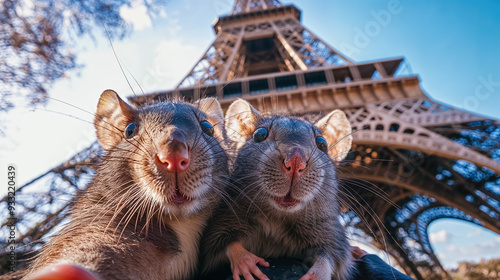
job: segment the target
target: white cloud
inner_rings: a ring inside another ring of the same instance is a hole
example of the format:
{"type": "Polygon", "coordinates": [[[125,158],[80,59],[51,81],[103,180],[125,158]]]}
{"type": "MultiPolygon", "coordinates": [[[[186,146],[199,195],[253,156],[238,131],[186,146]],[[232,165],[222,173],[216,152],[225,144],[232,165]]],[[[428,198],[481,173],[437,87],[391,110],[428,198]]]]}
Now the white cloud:
{"type": "Polygon", "coordinates": [[[120,15],[124,20],[133,24],[135,30],[142,30],[152,26],[152,22],[150,17],[147,12],[147,7],[142,3],[137,1],[133,3],[131,7],[122,6],[120,10],[120,15]]]}
{"type": "Polygon", "coordinates": [[[500,237],[496,237],[496,238],[486,241],[474,244],[467,246],[462,246],[459,244],[452,244],[446,247],[444,251],[437,254],[440,260],[441,260],[446,268],[454,268],[458,262],[463,261],[469,261],[476,262],[480,259],[487,259],[496,258],[500,257],[500,237]]]}
{"type": "Polygon", "coordinates": [[[473,254],[481,255],[496,254],[498,255],[500,251],[500,238],[496,238],[496,239],[488,241],[482,242],[475,246],[471,246],[469,251],[473,254]]]}
{"type": "Polygon", "coordinates": [[[442,261],[446,261],[448,259],[446,254],[440,253],[436,255],[438,256],[437,257],[442,261]]]}
{"type": "Polygon", "coordinates": [[[477,229],[473,232],[466,233],[468,234],[465,236],[469,237],[473,237],[480,236],[482,233],[481,229],[477,229]]]}
{"type": "Polygon", "coordinates": [[[450,241],[451,235],[444,229],[437,232],[431,233],[429,234],[429,238],[432,244],[433,243],[446,243],[450,241]]]}
{"type": "Polygon", "coordinates": [[[465,247],[460,247],[454,244],[453,244],[446,247],[446,251],[450,252],[451,253],[463,255],[466,251],[465,247]]]}
{"type": "Polygon", "coordinates": [[[154,49],[155,55],[152,62],[145,75],[138,80],[138,81],[147,92],[160,89],[163,89],[161,90],[173,88],[188,72],[202,55],[204,48],[200,45],[197,46],[184,43],[182,39],[178,38],[174,38],[169,40],[161,40],[154,49]]]}
{"type": "Polygon", "coordinates": [[[34,15],[34,8],[35,6],[32,0],[23,0],[25,1],[21,1],[20,5],[16,7],[16,12],[19,16],[24,17],[30,17],[34,15]]]}
{"type": "Polygon", "coordinates": [[[500,250],[500,238],[495,239],[486,241],[476,244],[465,247],[458,246],[453,244],[447,247],[446,250],[449,253],[454,255],[455,257],[467,259],[476,256],[484,256],[494,254],[499,254],[500,250]]]}

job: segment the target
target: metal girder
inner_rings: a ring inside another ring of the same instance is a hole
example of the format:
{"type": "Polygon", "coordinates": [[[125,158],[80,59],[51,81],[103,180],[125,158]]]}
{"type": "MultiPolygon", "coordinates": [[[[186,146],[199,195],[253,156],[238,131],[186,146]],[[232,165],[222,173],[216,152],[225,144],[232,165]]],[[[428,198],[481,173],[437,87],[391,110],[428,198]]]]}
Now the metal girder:
{"type": "MultiPolygon", "coordinates": [[[[410,183],[400,184],[399,180],[388,182],[387,177],[363,176],[363,173],[378,173],[386,168],[377,165],[381,162],[387,162],[390,152],[384,153],[387,148],[357,146],[356,151],[369,149],[370,154],[377,153],[377,157],[372,159],[370,163],[359,167],[342,166],[339,171],[342,181],[342,192],[348,192],[348,202],[351,206],[351,210],[359,217],[360,221],[357,226],[365,231],[367,235],[371,235],[375,246],[391,254],[405,271],[417,279],[447,279],[447,274],[440,264],[431,247],[428,239],[427,230],[428,225],[433,221],[440,218],[454,218],[469,221],[479,225],[486,226],[479,220],[484,220],[485,213],[479,213],[482,218],[476,219],[460,210],[460,208],[468,211],[475,208],[481,208],[474,205],[460,207],[460,203],[451,206],[435,193],[433,197],[421,194],[427,191],[421,188],[427,186],[427,190],[434,188],[438,189],[445,186],[440,185],[436,186],[425,177],[420,174],[415,174],[423,184],[417,185],[410,183]]],[[[350,156],[354,163],[361,161],[368,162],[366,153],[353,152],[350,156]]],[[[455,202],[457,198],[451,197],[451,202],[455,202]]],[[[467,200],[460,202],[467,205],[467,200]]],[[[406,166],[399,169],[408,170],[406,166]]]]}
{"type": "MultiPolygon", "coordinates": [[[[231,21],[229,22],[217,23],[217,37],[205,53],[188,74],[177,86],[182,88],[186,87],[210,85],[260,73],[281,72],[300,70],[305,70],[335,65],[352,65],[353,62],[304,27],[294,15],[292,10],[287,14],[283,15],[279,14],[274,17],[258,15],[250,19],[241,19],[235,23],[231,21]],[[260,53],[255,54],[249,49],[261,49],[260,53]],[[263,65],[263,69],[259,69],[259,64],[263,65]]],[[[260,0],[250,1],[242,0],[236,2],[231,15],[235,15],[276,8],[286,10],[278,1],[270,0],[260,0]]]]}
{"type": "Polygon", "coordinates": [[[416,278],[427,279],[451,279],[447,272],[441,265],[432,248],[427,231],[429,224],[436,219],[447,218],[461,220],[473,223],[478,225],[482,225],[479,221],[457,209],[452,207],[442,205],[431,198],[419,195],[414,195],[401,204],[400,209],[393,211],[386,216],[387,228],[391,235],[392,240],[397,247],[404,252],[412,252],[408,255],[408,259],[414,264],[419,264],[415,267],[418,273],[415,273],[415,269],[411,269],[416,278]]]}
{"type": "Polygon", "coordinates": [[[297,19],[291,18],[272,21],[272,23],[279,40],[285,48],[299,65],[301,70],[305,70],[324,66],[335,65],[353,64],[353,62],[328,44],[324,42],[301,24],[297,19]]]}
{"type": "MultiPolygon", "coordinates": [[[[15,243],[18,249],[16,252],[19,257],[32,251],[38,248],[45,242],[46,238],[58,230],[67,217],[69,203],[74,197],[78,191],[84,190],[94,174],[92,166],[99,162],[99,156],[101,152],[99,145],[94,143],[64,163],[48,171],[17,189],[15,197],[15,224],[16,226],[15,243]]],[[[8,210],[8,195],[0,200],[0,220],[3,227],[7,227],[12,221],[8,210]]],[[[0,244],[4,245],[12,243],[8,243],[11,236],[9,231],[0,231],[0,244]]],[[[26,260],[20,259],[18,263],[18,269],[22,268],[26,260]]]]}
{"type": "MultiPolygon", "coordinates": [[[[487,228],[500,234],[500,203],[499,174],[464,160],[455,160],[437,155],[430,155],[416,149],[406,150],[381,143],[369,145],[357,143],[354,136],[354,146],[346,161],[345,165],[339,166],[339,174],[342,179],[342,190],[349,195],[352,208],[355,213],[362,217],[357,225],[368,234],[374,235],[374,245],[390,253],[406,271],[417,279],[449,279],[449,275],[442,267],[431,246],[427,232],[428,227],[431,222],[441,218],[453,218],[470,222],[487,228]]],[[[497,160],[499,156],[498,142],[500,141],[500,127],[489,120],[474,118],[474,122],[456,123],[451,126],[430,126],[435,133],[446,132],[440,135],[471,149],[481,147],[477,152],[497,160]]],[[[350,114],[358,117],[363,114],[350,114]]],[[[360,111],[352,109],[351,113],[360,111]]],[[[437,110],[433,114],[441,114],[437,110]]],[[[359,124],[354,120],[353,125],[359,124]]],[[[360,117],[363,119],[369,115],[360,117]]]]}
{"type": "MultiPolygon", "coordinates": [[[[429,124],[429,118],[434,120],[433,125],[444,124],[436,121],[440,119],[446,119],[441,115],[449,115],[449,111],[441,111],[432,113],[432,118],[426,111],[422,118],[414,111],[410,113],[417,106],[427,108],[421,104],[424,104],[422,99],[408,100],[386,102],[379,104],[368,104],[364,107],[347,110],[347,114],[355,130],[360,129],[353,136],[355,142],[361,144],[374,144],[392,147],[402,149],[415,149],[426,153],[457,160],[461,159],[465,159],[479,166],[488,168],[500,174],[500,162],[462,145],[435,132],[420,124],[419,121],[429,124]],[[412,119],[412,123],[404,121],[404,119],[412,119]],[[406,111],[403,109],[409,107],[406,111]]],[[[468,119],[476,121],[485,119],[463,112],[463,118],[456,109],[454,113],[456,118],[468,119]]],[[[432,106],[434,105],[430,100],[424,100],[432,106]]]]}
{"type": "Polygon", "coordinates": [[[234,5],[231,12],[232,15],[236,14],[245,13],[262,10],[280,7],[283,5],[277,0],[237,0],[234,5]]]}
{"type": "Polygon", "coordinates": [[[484,120],[485,117],[480,116],[460,110],[455,108],[449,107],[433,101],[427,98],[418,98],[420,99],[402,100],[384,102],[374,105],[376,109],[382,111],[407,123],[416,124],[427,127],[478,121],[484,120]]]}
{"type": "Polygon", "coordinates": [[[238,49],[241,44],[242,36],[242,27],[235,27],[230,29],[224,29],[221,35],[216,38],[199,61],[191,70],[187,76],[179,83],[177,87],[183,87],[199,85],[215,84],[221,81],[225,81],[223,76],[225,68],[231,66],[233,61],[229,58],[233,58],[238,49]]]}
{"type": "MultiPolygon", "coordinates": [[[[416,193],[432,197],[444,205],[452,206],[464,212],[481,221],[485,227],[500,234],[500,202],[500,194],[485,190],[488,184],[498,184],[499,176],[487,171],[474,170],[474,173],[483,173],[484,182],[475,182],[458,173],[453,174],[444,162],[452,162],[451,166],[459,168],[461,163],[418,152],[410,151],[400,152],[386,148],[377,150],[369,147],[377,153],[377,158],[366,160],[367,156],[362,156],[362,161],[369,162],[364,168],[354,165],[342,167],[342,178],[365,180],[376,185],[383,184],[388,184],[394,187],[404,189],[412,193],[416,193]],[[402,154],[412,154],[417,155],[412,158],[402,154]]],[[[392,206],[386,202],[385,207],[377,209],[377,213],[381,219],[392,206]]],[[[398,203],[394,199],[390,197],[391,201],[398,203]]]]}

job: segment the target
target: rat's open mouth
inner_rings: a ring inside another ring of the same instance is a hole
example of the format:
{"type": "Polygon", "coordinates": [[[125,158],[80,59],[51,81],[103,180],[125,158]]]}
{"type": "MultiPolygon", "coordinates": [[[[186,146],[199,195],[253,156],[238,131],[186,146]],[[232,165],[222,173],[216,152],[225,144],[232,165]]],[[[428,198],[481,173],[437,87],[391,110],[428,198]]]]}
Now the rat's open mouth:
{"type": "Polygon", "coordinates": [[[275,202],[281,206],[285,207],[292,207],[298,204],[299,202],[299,200],[294,199],[291,194],[291,192],[289,192],[286,196],[282,197],[274,198],[275,202]]]}
{"type": "Polygon", "coordinates": [[[174,195],[172,197],[171,201],[176,204],[178,205],[183,204],[187,202],[191,201],[191,198],[190,198],[184,194],[182,194],[177,188],[176,191],[174,195]]]}

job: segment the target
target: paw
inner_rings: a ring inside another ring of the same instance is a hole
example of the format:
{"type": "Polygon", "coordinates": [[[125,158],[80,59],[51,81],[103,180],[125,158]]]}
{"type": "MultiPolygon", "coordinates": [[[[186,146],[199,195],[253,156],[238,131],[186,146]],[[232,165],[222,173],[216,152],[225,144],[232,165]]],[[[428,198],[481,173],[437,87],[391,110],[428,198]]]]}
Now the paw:
{"type": "Polygon", "coordinates": [[[269,265],[265,260],[254,255],[250,253],[244,255],[237,259],[231,260],[231,267],[233,274],[233,280],[239,280],[241,275],[246,280],[254,280],[253,274],[257,279],[264,280],[269,280],[267,276],[263,274],[256,264],[258,264],[263,266],[268,267],[269,265]]]}
{"type": "Polygon", "coordinates": [[[253,274],[257,279],[264,280],[269,280],[267,276],[258,268],[257,264],[265,267],[269,267],[269,265],[264,259],[257,256],[249,252],[242,247],[238,245],[229,247],[229,257],[234,280],[240,280],[240,275],[246,280],[254,280],[253,274]]]}

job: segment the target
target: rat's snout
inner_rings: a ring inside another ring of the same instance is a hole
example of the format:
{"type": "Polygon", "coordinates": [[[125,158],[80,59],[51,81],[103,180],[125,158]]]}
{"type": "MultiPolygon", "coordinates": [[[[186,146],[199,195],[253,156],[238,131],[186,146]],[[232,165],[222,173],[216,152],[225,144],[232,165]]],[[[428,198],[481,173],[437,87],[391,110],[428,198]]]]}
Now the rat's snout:
{"type": "Polygon", "coordinates": [[[304,151],[301,147],[292,147],[287,154],[285,161],[284,159],[285,174],[290,177],[297,176],[301,176],[303,172],[307,165],[305,152],[304,151]]]}
{"type": "Polygon", "coordinates": [[[163,170],[171,172],[180,172],[186,170],[189,165],[190,160],[189,159],[188,146],[186,142],[185,137],[182,133],[178,131],[174,131],[171,135],[170,139],[163,145],[159,147],[160,151],[155,155],[155,162],[158,167],[163,170]]]}

